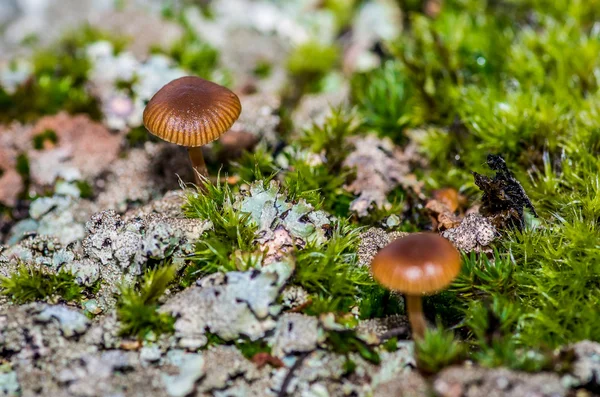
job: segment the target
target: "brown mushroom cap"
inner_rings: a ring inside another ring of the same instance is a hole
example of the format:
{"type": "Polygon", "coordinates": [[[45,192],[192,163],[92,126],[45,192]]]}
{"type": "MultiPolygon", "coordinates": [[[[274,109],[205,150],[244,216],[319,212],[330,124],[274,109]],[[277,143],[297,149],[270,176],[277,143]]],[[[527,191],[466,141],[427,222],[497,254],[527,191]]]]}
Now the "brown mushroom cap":
{"type": "Polygon", "coordinates": [[[461,260],[459,252],[448,240],[434,233],[414,233],[394,241],[382,249],[374,258],[371,264],[371,270],[375,279],[387,288],[411,295],[421,295],[434,293],[447,287],[458,274],[461,267],[461,260]]]}
{"type": "Polygon", "coordinates": [[[143,115],[143,123],[151,133],[165,141],[188,147],[195,147],[204,145],[218,138],[230,128],[240,115],[241,105],[238,96],[228,89],[212,82],[193,76],[187,76],[172,81],[164,86],[154,95],[145,108],[143,115]]]}

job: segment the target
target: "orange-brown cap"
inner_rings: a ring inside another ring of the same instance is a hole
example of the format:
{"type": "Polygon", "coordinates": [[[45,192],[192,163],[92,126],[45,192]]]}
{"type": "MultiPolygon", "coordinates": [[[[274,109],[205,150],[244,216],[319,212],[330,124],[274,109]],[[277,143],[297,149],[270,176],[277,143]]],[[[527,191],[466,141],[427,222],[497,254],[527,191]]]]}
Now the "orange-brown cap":
{"type": "Polygon", "coordinates": [[[387,288],[411,295],[421,295],[435,293],[447,287],[458,274],[461,267],[461,261],[459,252],[449,241],[435,233],[414,233],[394,241],[382,249],[373,259],[371,265],[371,270],[374,278],[387,288]]]}
{"type": "Polygon", "coordinates": [[[187,76],[172,81],[164,86],[154,95],[145,108],[143,116],[144,125],[153,134],[165,141],[188,147],[195,147],[204,145],[218,138],[230,128],[240,115],[241,105],[238,96],[228,89],[212,82],[193,76],[187,76]]]}

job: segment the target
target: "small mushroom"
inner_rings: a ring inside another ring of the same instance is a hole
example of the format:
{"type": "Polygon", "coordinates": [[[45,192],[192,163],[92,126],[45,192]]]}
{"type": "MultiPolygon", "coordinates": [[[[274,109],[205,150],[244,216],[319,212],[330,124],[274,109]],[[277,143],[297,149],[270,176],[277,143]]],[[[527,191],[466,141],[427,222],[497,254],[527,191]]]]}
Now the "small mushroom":
{"type": "Polygon", "coordinates": [[[208,174],[203,155],[201,146],[217,139],[227,131],[237,119],[241,112],[241,105],[238,97],[230,90],[215,83],[193,76],[188,76],[171,81],[160,89],[151,99],[144,110],[143,121],[147,129],[154,135],[165,141],[187,147],[198,185],[201,181],[200,176],[207,178],[208,174]]]}
{"type": "Polygon", "coordinates": [[[371,263],[371,270],[374,278],[385,287],[405,294],[408,314],[414,338],[422,338],[426,328],[422,307],[422,296],[441,291],[449,285],[459,273],[461,266],[460,254],[454,246],[446,239],[434,233],[414,233],[394,241],[382,249],[374,258],[371,263]]]}

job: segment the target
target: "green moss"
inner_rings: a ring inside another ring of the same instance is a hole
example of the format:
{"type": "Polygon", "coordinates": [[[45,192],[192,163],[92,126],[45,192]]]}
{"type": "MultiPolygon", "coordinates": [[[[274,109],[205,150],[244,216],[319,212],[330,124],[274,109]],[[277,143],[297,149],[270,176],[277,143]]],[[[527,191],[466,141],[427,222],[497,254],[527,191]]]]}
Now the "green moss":
{"type": "Polygon", "coordinates": [[[37,301],[45,301],[56,302],[58,299],[66,302],[76,302],[81,300],[84,296],[84,288],[76,283],[75,276],[68,272],[61,271],[57,273],[52,273],[40,267],[33,267],[22,265],[10,276],[0,278],[0,293],[12,299],[15,303],[22,304],[37,301]]]}
{"type": "Polygon", "coordinates": [[[26,154],[22,153],[17,156],[15,168],[18,173],[20,174],[23,179],[29,179],[30,173],[29,159],[28,158],[26,154]]]}
{"type": "Polygon", "coordinates": [[[229,185],[220,183],[214,184],[207,182],[204,186],[205,191],[189,195],[184,210],[187,217],[205,219],[212,221],[213,228],[207,232],[197,244],[195,255],[192,257],[193,265],[187,267],[180,283],[184,286],[188,286],[202,275],[220,271],[228,271],[237,270],[238,264],[233,254],[238,251],[243,252],[253,251],[256,225],[249,221],[250,214],[241,212],[233,207],[234,197],[229,185]]]}
{"type": "Polygon", "coordinates": [[[328,331],[326,334],[326,341],[328,349],[338,354],[345,354],[346,356],[350,353],[357,353],[364,359],[374,364],[379,364],[381,360],[378,353],[374,349],[374,348],[358,337],[356,333],[352,330],[344,330],[340,331],[328,331]]]}
{"type": "Polygon", "coordinates": [[[44,141],[48,141],[54,144],[58,143],[58,136],[57,136],[55,131],[51,130],[45,130],[45,131],[41,133],[34,136],[33,139],[33,143],[34,149],[38,150],[42,150],[44,146],[44,141]]]}
{"type": "Polygon", "coordinates": [[[185,31],[182,37],[169,48],[165,49],[158,47],[153,48],[153,53],[163,53],[174,59],[180,67],[197,76],[210,80],[219,62],[219,51],[200,39],[192,27],[190,27],[186,21],[182,20],[185,31]]]}
{"type": "Polygon", "coordinates": [[[175,279],[176,273],[175,267],[171,265],[166,265],[147,271],[144,275],[139,286],[122,286],[120,289],[120,295],[117,304],[117,316],[121,324],[120,334],[124,336],[135,336],[140,339],[143,339],[151,332],[156,335],[173,332],[175,319],[170,314],[158,312],[158,300],[164,293],[171,282],[175,279]]]}
{"type": "Polygon", "coordinates": [[[267,78],[271,75],[272,71],[272,67],[271,63],[265,60],[261,61],[258,61],[253,70],[253,74],[258,78],[263,79],[267,78]]]}
{"type": "Polygon", "coordinates": [[[266,340],[261,340],[254,341],[243,339],[242,340],[236,341],[235,345],[245,358],[252,359],[256,354],[261,353],[271,353],[271,348],[266,340]]]}
{"type": "Polygon", "coordinates": [[[86,46],[99,40],[107,40],[111,42],[117,53],[126,46],[126,40],[101,31],[86,25],[73,32],[68,33],[55,45],[50,48],[38,50],[32,55],[33,75],[27,82],[17,87],[16,91],[10,95],[0,86],[0,121],[7,122],[12,120],[31,121],[43,116],[65,111],[72,113],[85,113],[94,119],[101,119],[101,114],[98,100],[89,93],[86,87],[87,75],[91,66],[84,51],[86,46]]]}
{"type": "Polygon", "coordinates": [[[447,366],[457,363],[464,359],[466,350],[463,344],[456,339],[453,333],[444,329],[438,324],[438,328],[427,329],[423,338],[416,340],[415,349],[418,369],[425,373],[435,373],[447,366]]]}
{"type": "Polygon", "coordinates": [[[425,117],[425,109],[416,102],[413,95],[414,88],[401,64],[396,61],[386,61],[382,67],[367,73],[354,75],[351,82],[352,92],[352,99],[363,118],[366,126],[378,132],[382,135],[389,136],[398,142],[406,141],[403,132],[405,128],[411,125],[418,125],[425,117]]]}
{"type": "Polygon", "coordinates": [[[80,180],[75,182],[76,185],[80,192],[80,196],[81,198],[90,199],[94,197],[94,192],[93,188],[88,182],[83,180],[80,180]]]}
{"type": "Polygon", "coordinates": [[[335,67],[339,57],[339,52],[337,48],[333,46],[320,43],[317,41],[310,41],[299,45],[291,52],[287,61],[287,69],[290,74],[296,81],[296,86],[297,93],[289,94],[292,96],[299,95],[303,92],[317,92],[322,89],[323,77],[335,67]]]}
{"type": "Polygon", "coordinates": [[[374,285],[374,281],[370,277],[367,269],[362,268],[357,265],[356,251],[360,230],[339,221],[333,227],[333,233],[329,240],[323,245],[318,245],[311,243],[296,253],[296,271],[292,279],[293,284],[301,286],[310,293],[318,297],[321,303],[330,303],[326,306],[331,312],[346,311],[356,303],[356,298],[361,288],[374,285]]]}

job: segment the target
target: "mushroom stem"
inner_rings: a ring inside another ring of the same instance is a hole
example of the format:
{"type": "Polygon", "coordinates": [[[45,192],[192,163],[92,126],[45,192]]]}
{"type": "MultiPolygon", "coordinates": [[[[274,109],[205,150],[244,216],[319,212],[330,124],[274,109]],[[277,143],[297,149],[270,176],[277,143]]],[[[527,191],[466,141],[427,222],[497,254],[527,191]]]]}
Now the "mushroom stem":
{"type": "Polygon", "coordinates": [[[424,336],[426,328],[426,324],[423,313],[422,304],[422,296],[410,295],[406,294],[405,297],[406,304],[413,337],[413,339],[422,339],[424,336]]]}
{"type": "Polygon", "coordinates": [[[194,172],[195,180],[197,185],[201,188],[203,183],[203,179],[208,179],[208,171],[204,159],[202,151],[202,147],[189,147],[188,150],[189,156],[194,172]]]}

